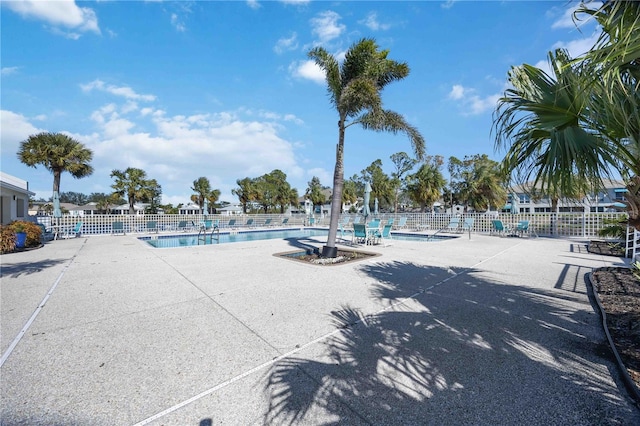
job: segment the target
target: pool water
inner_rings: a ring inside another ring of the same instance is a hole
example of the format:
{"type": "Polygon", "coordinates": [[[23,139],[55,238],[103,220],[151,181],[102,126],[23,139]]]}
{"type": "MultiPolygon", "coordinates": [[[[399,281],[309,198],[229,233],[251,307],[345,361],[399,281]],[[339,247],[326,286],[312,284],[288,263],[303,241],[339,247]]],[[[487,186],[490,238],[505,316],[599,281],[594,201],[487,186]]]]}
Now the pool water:
{"type": "MultiPolygon", "coordinates": [[[[256,231],[224,232],[214,235],[212,240],[211,234],[207,235],[204,244],[202,240],[198,241],[198,234],[150,236],[140,237],[138,238],[155,248],[164,248],[187,247],[191,246],[254,241],[258,240],[298,238],[324,236],[328,236],[328,229],[320,229],[308,228],[306,229],[268,230],[256,231]]],[[[423,242],[432,241],[438,241],[455,237],[417,235],[397,233],[392,233],[392,240],[413,241],[423,242]]],[[[344,238],[351,241],[351,233],[346,231],[344,238]]],[[[341,238],[340,231],[337,238],[341,238]]]]}

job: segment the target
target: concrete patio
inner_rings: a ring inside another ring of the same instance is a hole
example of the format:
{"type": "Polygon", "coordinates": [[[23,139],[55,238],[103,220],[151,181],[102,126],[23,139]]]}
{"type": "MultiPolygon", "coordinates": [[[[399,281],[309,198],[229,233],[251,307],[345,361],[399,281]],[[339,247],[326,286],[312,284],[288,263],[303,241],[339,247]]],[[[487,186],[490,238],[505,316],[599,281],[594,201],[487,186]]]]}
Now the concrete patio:
{"type": "Polygon", "coordinates": [[[522,424],[531,425],[640,425],[640,413],[624,389],[587,289],[587,274],[597,267],[624,265],[624,260],[586,253],[585,241],[541,238],[505,238],[474,234],[446,241],[424,243],[396,241],[390,247],[366,247],[383,255],[358,263],[320,267],[272,256],[307,244],[322,246],[323,240],[271,240],[171,249],[154,249],[132,236],[78,238],[48,242],[42,249],[1,256],[1,425],[209,425],[310,424],[439,425],[522,424]]]}

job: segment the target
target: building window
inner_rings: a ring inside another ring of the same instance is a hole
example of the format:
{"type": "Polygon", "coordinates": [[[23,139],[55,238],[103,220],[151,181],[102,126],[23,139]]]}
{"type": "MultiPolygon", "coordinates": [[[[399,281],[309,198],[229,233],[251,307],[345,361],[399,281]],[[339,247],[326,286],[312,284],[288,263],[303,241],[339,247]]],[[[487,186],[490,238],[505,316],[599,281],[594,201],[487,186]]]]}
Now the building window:
{"type": "Polygon", "coordinates": [[[519,203],[524,204],[530,204],[531,200],[529,195],[525,194],[520,194],[518,195],[519,203]]]}
{"type": "Polygon", "coordinates": [[[551,212],[551,208],[549,207],[536,207],[535,209],[534,207],[534,212],[537,213],[549,213],[551,212]]]}

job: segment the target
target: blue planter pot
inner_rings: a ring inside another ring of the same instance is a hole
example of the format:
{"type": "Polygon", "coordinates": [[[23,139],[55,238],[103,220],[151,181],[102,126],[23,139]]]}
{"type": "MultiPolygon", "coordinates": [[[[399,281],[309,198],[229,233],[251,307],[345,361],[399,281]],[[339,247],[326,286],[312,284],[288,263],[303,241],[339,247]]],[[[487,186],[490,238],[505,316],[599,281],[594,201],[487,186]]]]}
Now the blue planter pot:
{"type": "Polygon", "coordinates": [[[17,232],[16,235],[16,248],[24,248],[25,246],[27,235],[27,233],[23,232],[17,232]]]}

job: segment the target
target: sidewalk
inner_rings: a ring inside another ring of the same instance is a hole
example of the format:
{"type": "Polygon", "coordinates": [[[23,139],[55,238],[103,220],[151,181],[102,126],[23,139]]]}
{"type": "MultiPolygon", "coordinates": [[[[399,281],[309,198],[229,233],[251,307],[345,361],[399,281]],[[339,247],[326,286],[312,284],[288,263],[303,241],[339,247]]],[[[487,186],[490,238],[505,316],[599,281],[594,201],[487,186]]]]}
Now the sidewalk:
{"type": "Polygon", "coordinates": [[[365,248],[384,254],[371,260],[347,265],[319,267],[274,257],[273,253],[293,250],[294,241],[272,240],[172,249],[152,249],[132,236],[81,238],[51,242],[38,250],[2,256],[1,311],[1,425],[30,424],[160,425],[337,424],[473,425],[482,424],[573,425],[640,424],[640,410],[632,405],[620,380],[597,315],[587,295],[586,276],[593,268],[624,264],[624,260],[587,254],[584,242],[538,238],[505,238],[474,235],[449,241],[423,243],[394,241],[392,246],[365,248]],[[33,314],[48,294],[48,298],[34,319],[33,314]]]}

